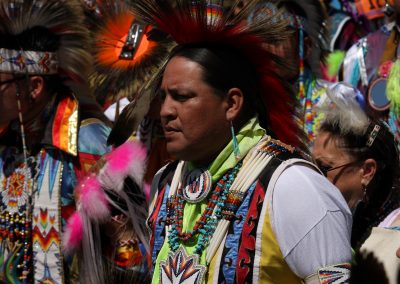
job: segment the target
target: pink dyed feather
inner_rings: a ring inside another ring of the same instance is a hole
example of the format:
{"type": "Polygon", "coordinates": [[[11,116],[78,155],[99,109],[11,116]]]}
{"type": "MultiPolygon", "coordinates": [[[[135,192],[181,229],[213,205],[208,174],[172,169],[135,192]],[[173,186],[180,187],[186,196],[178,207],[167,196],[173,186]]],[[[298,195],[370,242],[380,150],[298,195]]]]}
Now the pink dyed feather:
{"type": "Polygon", "coordinates": [[[75,212],[68,220],[65,231],[63,235],[63,250],[65,254],[70,255],[76,250],[78,249],[81,244],[81,243],[83,236],[83,228],[82,219],[79,212],[75,212]]]}
{"type": "Polygon", "coordinates": [[[143,189],[144,192],[148,202],[149,200],[150,202],[150,196],[151,186],[147,183],[145,183],[143,189]]]}
{"type": "Polygon", "coordinates": [[[144,162],[146,158],[146,149],[139,143],[131,141],[128,141],[117,148],[113,151],[107,156],[108,164],[108,172],[111,174],[115,172],[118,173],[127,173],[129,170],[132,162],[144,162]]]}
{"type": "Polygon", "coordinates": [[[80,201],[82,208],[86,213],[86,214],[90,219],[100,221],[107,219],[110,215],[109,204],[106,196],[99,182],[96,177],[93,175],[88,177],[81,183],[80,188],[80,201]]]}

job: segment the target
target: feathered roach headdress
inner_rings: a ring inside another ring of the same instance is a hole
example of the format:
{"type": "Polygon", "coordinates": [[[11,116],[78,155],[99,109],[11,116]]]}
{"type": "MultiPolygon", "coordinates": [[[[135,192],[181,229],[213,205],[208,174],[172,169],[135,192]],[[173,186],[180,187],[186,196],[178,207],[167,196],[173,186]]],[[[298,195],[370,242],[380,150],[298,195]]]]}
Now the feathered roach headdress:
{"type": "Polygon", "coordinates": [[[81,4],[77,1],[73,0],[64,1],[54,0],[33,0],[29,1],[15,0],[0,0],[0,35],[2,43],[0,43],[0,72],[12,73],[49,75],[57,73],[68,79],[77,81],[86,80],[90,65],[90,55],[87,49],[88,38],[87,31],[83,24],[83,16],[81,4]],[[39,50],[30,50],[21,46],[17,49],[13,48],[6,48],[11,41],[18,42],[25,36],[25,34],[34,28],[38,28],[46,30],[50,36],[56,38],[58,42],[58,46],[53,50],[48,50],[45,45],[39,50]]]}
{"type": "Polygon", "coordinates": [[[252,0],[247,2],[245,6],[238,13],[234,13],[240,1],[236,1],[229,11],[221,13],[221,1],[212,1],[213,5],[209,5],[209,1],[202,0],[192,1],[183,0],[171,1],[143,0],[135,0],[132,4],[136,15],[140,16],[144,22],[151,23],[171,37],[179,46],[194,45],[198,47],[217,47],[221,49],[234,50],[237,55],[251,63],[257,77],[258,89],[258,98],[262,103],[264,110],[258,110],[260,121],[264,121],[268,124],[263,127],[269,127],[277,138],[293,145],[300,145],[299,130],[294,118],[294,109],[295,99],[276,72],[283,64],[283,59],[271,53],[264,44],[266,42],[272,44],[290,36],[286,28],[287,22],[280,17],[270,17],[251,25],[246,25],[245,21],[251,8],[258,1],[252,0]]]}
{"type": "Polygon", "coordinates": [[[132,100],[140,88],[144,85],[146,80],[150,80],[155,73],[160,64],[165,61],[168,50],[168,46],[165,41],[165,37],[152,26],[139,21],[124,0],[104,0],[97,6],[93,21],[94,31],[93,35],[94,45],[95,71],[91,76],[91,80],[97,100],[103,105],[115,102],[122,98],[126,97],[132,100]],[[99,15],[101,19],[96,18],[99,15]]]}

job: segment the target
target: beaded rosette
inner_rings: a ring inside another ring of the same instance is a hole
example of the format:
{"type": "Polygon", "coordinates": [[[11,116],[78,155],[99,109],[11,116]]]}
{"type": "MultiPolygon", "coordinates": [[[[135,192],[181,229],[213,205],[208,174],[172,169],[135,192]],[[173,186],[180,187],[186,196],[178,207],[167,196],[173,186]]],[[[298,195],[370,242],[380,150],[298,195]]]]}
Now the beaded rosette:
{"type": "Polygon", "coordinates": [[[198,203],[204,200],[208,195],[211,189],[211,174],[207,170],[203,169],[195,169],[187,173],[185,177],[185,185],[182,191],[182,198],[188,202],[193,203],[198,203]]]}
{"type": "MultiPolygon", "coordinates": [[[[2,170],[0,173],[0,186],[1,190],[0,209],[0,266],[4,270],[0,275],[0,281],[8,283],[31,283],[32,275],[32,255],[31,238],[32,210],[31,205],[32,194],[35,185],[34,181],[37,164],[34,157],[28,157],[28,165],[22,164],[12,172],[9,176],[5,176],[2,170]]],[[[3,169],[3,163],[0,159],[0,168],[3,169]]]]}

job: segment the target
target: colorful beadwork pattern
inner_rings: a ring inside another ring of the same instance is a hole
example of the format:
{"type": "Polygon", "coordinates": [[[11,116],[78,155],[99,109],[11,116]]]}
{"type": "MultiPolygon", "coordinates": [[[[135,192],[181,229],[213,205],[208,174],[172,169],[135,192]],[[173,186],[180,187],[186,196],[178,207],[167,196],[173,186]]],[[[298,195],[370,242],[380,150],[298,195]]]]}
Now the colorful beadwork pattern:
{"type": "Polygon", "coordinates": [[[184,179],[186,184],[182,191],[182,196],[187,202],[194,203],[198,203],[205,199],[210,191],[211,187],[211,174],[205,169],[194,169],[186,174],[184,179]]]}
{"type": "Polygon", "coordinates": [[[55,53],[48,52],[30,51],[20,51],[1,48],[0,51],[0,72],[10,73],[17,74],[41,74],[45,75],[58,73],[58,66],[57,57],[55,53]]]}
{"type": "Polygon", "coordinates": [[[172,251],[176,251],[180,246],[180,242],[184,242],[187,241],[197,234],[199,236],[195,251],[200,256],[208,244],[211,236],[212,236],[219,221],[222,217],[222,211],[226,203],[228,192],[243,162],[240,162],[232,169],[225,174],[215,187],[208,203],[207,207],[191,231],[187,232],[182,232],[183,218],[183,213],[185,205],[185,201],[182,197],[182,188],[178,189],[176,196],[172,196],[170,199],[170,204],[166,206],[169,210],[173,209],[173,212],[167,212],[168,220],[171,225],[171,229],[169,233],[168,241],[172,251]]]}
{"type": "Polygon", "coordinates": [[[198,264],[198,255],[187,256],[186,252],[182,246],[177,251],[169,253],[167,261],[163,261],[160,263],[161,277],[161,283],[166,284],[201,284],[206,271],[206,267],[198,264]]]}
{"type": "MultiPolygon", "coordinates": [[[[256,244],[260,237],[257,233],[258,227],[263,227],[269,215],[259,215],[264,207],[264,198],[270,176],[281,162],[296,155],[294,148],[271,138],[267,143],[261,143],[256,151],[269,153],[275,157],[271,162],[271,166],[264,171],[261,178],[250,185],[245,194],[234,191],[227,191],[224,203],[219,214],[219,219],[231,220],[225,242],[220,245],[221,249],[217,252],[210,265],[209,272],[204,281],[211,283],[254,283],[266,280],[270,275],[257,276],[260,268],[265,266],[267,261],[263,258],[262,262],[257,254],[256,244]],[[257,256],[258,262],[254,262],[257,256]]],[[[175,222],[175,216],[179,215],[177,196],[167,197],[170,189],[168,182],[172,177],[176,164],[171,164],[165,171],[165,180],[160,185],[157,199],[148,223],[153,232],[151,240],[153,265],[156,269],[155,273],[160,273],[160,281],[168,283],[170,278],[164,278],[166,272],[161,271],[162,267],[156,265],[157,256],[165,241],[169,242],[171,249],[169,256],[176,256],[184,242],[181,237],[176,236],[176,249],[174,254],[169,239],[173,230],[166,232],[165,228],[175,222]]],[[[224,188],[226,180],[220,179],[220,186],[216,186],[210,194],[210,200],[218,187],[224,188]]],[[[269,251],[273,243],[264,243],[262,252],[269,251]]],[[[168,262],[173,263],[168,258],[160,262],[164,265],[169,265],[168,262]]],[[[288,271],[289,276],[285,279],[298,279],[288,271]]],[[[205,234],[213,235],[214,231],[207,232],[203,227],[205,234]]],[[[202,232],[198,230],[199,241],[202,232]]],[[[172,265],[167,271],[172,271],[172,265]]],[[[223,200],[220,196],[217,200],[223,200]]],[[[199,222],[194,226],[200,226],[199,222]]],[[[218,193],[221,197],[223,192],[218,193]]]]}
{"type": "MultiPolygon", "coordinates": [[[[32,271],[31,267],[32,253],[30,241],[31,233],[31,217],[29,209],[30,199],[28,192],[34,190],[34,184],[33,179],[37,170],[34,156],[27,159],[28,165],[20,164],[8,177],[0,170],[0,186],[1,191],[0,206],[0,265],[2,273],[0,275],[0,281],[4,281],[7,283],[20,283],[30,279],[32,271]]],[[[10,155],[17,155],[16,151],[6,151],[2,152],[2,157],[7,157],[7,153],[10,155]]],[[[0,157],[0,169],[5,165],[0,157]]]]}
{"type": "Polygon", "coordinates": [[[318,272],[319,279],[321,284],[336,284],[347,283],[350,278],[350,273],[351,265],[349,264],[339,264],[320,269],[318,272]]]}

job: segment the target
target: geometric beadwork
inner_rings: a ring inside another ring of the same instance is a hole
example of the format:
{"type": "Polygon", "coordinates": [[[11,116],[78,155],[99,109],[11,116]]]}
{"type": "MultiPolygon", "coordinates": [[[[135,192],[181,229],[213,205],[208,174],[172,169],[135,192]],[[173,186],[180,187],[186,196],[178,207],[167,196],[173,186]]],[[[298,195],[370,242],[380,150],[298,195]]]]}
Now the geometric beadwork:
{"type": "Polygon", "coordinates": [[[184,180],[185,185],[182,192],[183,197],[187,202],[192,203],[198,203],[205,199],[208,195],[210,191],[212,183],[211,176],[210,172],[205,169],[194,169],[186,174],[184,180]]]}
{"type": "Polygon", "coordinates": [[[198,255],[194,254],[195,255],[188,256],[184,248],[180,246],[177,251],[173,252],[169,252],[167,260],[160,262],[160,271],[161,283],[166,284],[185,284],[200,284],[203,282],[203,278],[207,269],[205,266],[198,264],[198,255]]]}
{"type": "Polygon", "coordinates": [[[54,74],[58,73],[58,64],[57,57],[56,53],[49,52],[31,51],[22,51],[0,48],[0,72],[12,73],[17,74],[54,74]]]}
{"type": "Polygon", "coordinates": [[[321,284],[337,284],[348,283],[348,282],[350,278],[350,273],[351,265],[348,263],[343,263],[345,264],[341,264],[325,267],[318,270],[318,276],[321,284]]]}

